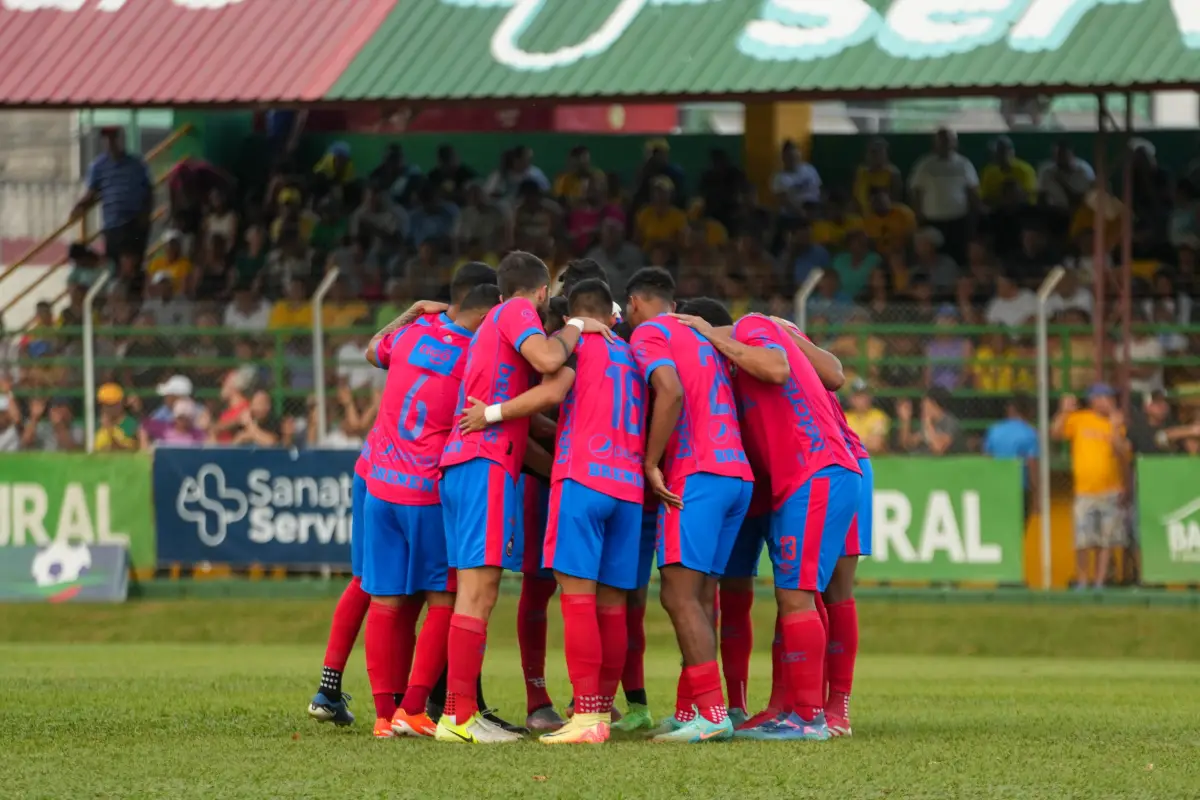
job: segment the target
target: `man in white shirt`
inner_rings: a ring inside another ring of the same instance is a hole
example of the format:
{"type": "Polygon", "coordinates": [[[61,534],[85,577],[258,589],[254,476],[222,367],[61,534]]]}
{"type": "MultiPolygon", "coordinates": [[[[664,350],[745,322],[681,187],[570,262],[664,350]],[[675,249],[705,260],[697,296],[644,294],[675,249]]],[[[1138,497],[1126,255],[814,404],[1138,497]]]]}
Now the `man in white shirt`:
{"type": "Polygon", "coordinates": [[[784,143],[781,155],[782,169],[772,177],[772,191],[776,198],[782,217],[800,218],[804,216],[804,206],[819,203],[822,183],[818,172],[812,165],[805,161],[796,144],[790,140],[784,143]]]}
{"type": "Polygon", "coordinates": [[[1048,298],[1046,303],[1047,315],[1051,317],[1066,310],[1080,310],[1091,316],[1094,298],[1091,289],[1081,285],[1079,270],[1068,269],[1052,295],[1048,298]]]}
{"type": "Polygon", "coordinates": [[[236,288],[232,303],[226,307],[223,316],[223,326],[233,330],[258,332],[266,330],[270,314],[270,304],[260,297],[250,284],[242,284],[236,288]]]}
{"type": "Polygon", "coordinates": [[[997,296],[990,301],[985,310],[985,321],[990,325],[1002,325],[1008,327],[1020,327],[1028,324],[1036,317],[1037,307],[1036,295],[1031,290],[1019,288],[1018,284],[1009,276],[1001,274],[997,276],[997,296]]]}
{"type": "Polygon", "coordinates": [[[1040,166],[1038,174],[1038,191],[1041,203],[1064,212],[1071,212],[1078,207],[1095,183],[1095,174],[1093,168],[1085,161],[1076,157],[1069,142],[1061,141],[1055,145],[1052,160],[1046,162],[1040,166]]]}
{"type": "Polygon", "coordinates": [[[960,264],[966,262],[966,251],[973,229],[974,218],[980,206],[978,174],[974,166],[968,159],[957,152],[957,139],[953,132],[943,128],[935,132],[933,152],[917,162],[910,177],[910,186],[914,201],[914,209],[922,222],[940,230],[945,240],[944,252],[960,264]]]}

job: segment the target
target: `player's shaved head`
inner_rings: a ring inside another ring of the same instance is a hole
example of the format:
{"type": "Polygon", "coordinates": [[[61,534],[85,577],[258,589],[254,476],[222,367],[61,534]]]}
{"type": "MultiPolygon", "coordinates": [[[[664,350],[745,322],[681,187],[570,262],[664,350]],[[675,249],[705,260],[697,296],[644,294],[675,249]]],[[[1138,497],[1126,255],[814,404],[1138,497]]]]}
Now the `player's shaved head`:
{"type": "Polygon", "coordinates": [[[497,285],[497,273],[493,268],[483,262],[468,262],[460,267],[453,277],[450,286],[451,303],[460,306],[464,298],[478,285],[497,285]]]}
{"type": "Polygon", "coordinates": [[[481,310],[486,311],[501,303],[500,289],[494,284],[483,283],[470,288],[463,297],[459,304],[460,310],[464,312],[481,310]]]}
{"type": "Polygon", "coordinates": [[[687,301],[678,312],[699,317],[715,327],[731,326],[733,322],[732,316],[723,304],[712,298],[702,297],[687,301]]]}
{"type": "Polygon", "coordinates": [[[505,256],[500,263],[497,273],[497,281],[502,296],[507,299],[520,294],[530,295],[548,287],[550,278],[549,270],[543,261],[535,255],[522,251],[515,251],[505,256]]]}
{"type": "Polygon", "coordinates": [[[610,289],[604,281],[594,278],[581,281],[574,285],[568,299],[571,316],[588,317],[607,324],[613,318],[613,301],[610,289]]]}
{"type": "Polygon", "coordinates": [[[570,297],[572,290],[583,281],[590,280],[598,280],[607,283],[607,277],[602,266],[593,259],[585,258],[569,261],[563,273],[561,295],[570,297]]]}

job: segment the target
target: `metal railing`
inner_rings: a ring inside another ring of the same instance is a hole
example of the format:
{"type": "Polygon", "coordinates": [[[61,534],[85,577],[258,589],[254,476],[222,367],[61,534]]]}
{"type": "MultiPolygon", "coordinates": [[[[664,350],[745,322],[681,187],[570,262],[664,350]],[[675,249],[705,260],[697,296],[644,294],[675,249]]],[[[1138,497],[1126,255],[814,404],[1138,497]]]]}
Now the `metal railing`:
{"type": "MultiPolygon", "coordinates": [[[[79,218],[70,218],[28,250],[0,273],[0,285],[19,268],[28,264],[41,253],[77,225],[79,229],[79,241],[89,245],[99,238],[102,231],[90,229],[89,218],[91,211],[98,205],[98,201],[89,206],[79,218]]],[[[62,258],[43,272],[38,278],[26,285],[24,289],[9,298],[0,311],[2,315],[17,305],[54,274],[70,262],[62,258]]],[[[149,166],[192,130],[191,124],[185,124],[173,132],[142,158],[149,166]]],[[[153,213],[152,222],[163,218],[168,212],[169,203],[157,208],[153,213]]],[[[154,179],[155,188],[162,186],[171,172],[169,167],[154,179]]],[[[63,300],[67,293],[66,289],[50,302],[55,305],[63,300]]],[[[19,326],[25,328],[32,324],[32,320],[19,326]]]]}

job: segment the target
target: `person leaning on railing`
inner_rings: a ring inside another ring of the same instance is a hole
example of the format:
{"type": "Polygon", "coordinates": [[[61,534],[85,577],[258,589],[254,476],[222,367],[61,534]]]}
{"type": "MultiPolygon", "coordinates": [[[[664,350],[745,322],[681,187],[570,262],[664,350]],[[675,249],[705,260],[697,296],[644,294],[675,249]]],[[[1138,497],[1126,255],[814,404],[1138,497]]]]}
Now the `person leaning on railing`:
{"type": "Polygon", "coordinates": [[[146,163],[138,156],[126,151],[124,130],[116,127],[106,127],[101,130],[101,138],[104,150],[89,166],[86,177],[87,191],[71,211],[73,218],[82,218],[93,203],[99,201],[101,206],[106,257],[113,261],[123,249],[139,253],[139,267],[145,252],[153,207],[153,186],[146,163]]]}

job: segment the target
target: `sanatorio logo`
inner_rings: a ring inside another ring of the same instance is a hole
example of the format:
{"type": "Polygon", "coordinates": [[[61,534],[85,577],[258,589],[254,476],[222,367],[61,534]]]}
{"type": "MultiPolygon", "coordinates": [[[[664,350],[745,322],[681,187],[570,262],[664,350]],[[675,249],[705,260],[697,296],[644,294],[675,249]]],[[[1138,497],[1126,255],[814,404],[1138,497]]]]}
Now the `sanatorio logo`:
{"type": "Polygon", "coordinates": [[[276,476],[266,469],[253,469],[246,474],[244,485],[236,485],[228,480],[225,471],[217,464],[206,464],[182,481],[176,497],[176,512],[180,519],[195,526],[196,535],[203,544],[210,547],[219,547],[235,529],[245,524],[245,536],[253,543],[303,544],[312,541],[322,544],[344,544],[350,541],[351,476],[276,476]]]}
{"type": "MultiPolygon", "coordinates": [[[[1035,53],[1058,50],[1090,11],[1104,5],[1163,6],[1168,0],[894,0],[883,9],[864,0],[761,0],[759,14],[739,31],[730,31],[741,54],[756,60],[806,62],[830,57],[870,41],[892,57],[916,60],[964,54],[1001,42],[1016,52],[1035,53]]],[[[491,37],[491,54],[496,61],[517,71],[540,72],[569,66],[608,52],[646,9],[710,5],[723,2],[742,3],[747,0],[619,0],[607,17],[582,39],[545,52],[532,52],[521,46],[524,35],[551,3],[576,3],[580,0],[439,0],[444,4],[466,8],[507,10],[491,37]]],[[[1200,50],[1200,0],[1169,0],[1172,20],[1184,46],[1200,50]]]]}

